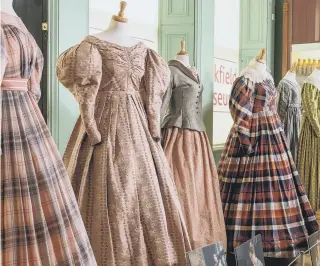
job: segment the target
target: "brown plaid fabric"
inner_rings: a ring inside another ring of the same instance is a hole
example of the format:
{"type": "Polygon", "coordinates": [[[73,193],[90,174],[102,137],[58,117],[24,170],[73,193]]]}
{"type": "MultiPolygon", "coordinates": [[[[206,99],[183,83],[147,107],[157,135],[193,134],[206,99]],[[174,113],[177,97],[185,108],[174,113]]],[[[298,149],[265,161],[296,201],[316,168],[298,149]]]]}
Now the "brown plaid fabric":
{"type": "Polygon", "coordinates": [[[53,266],[82,265],[86,266],[97,265],[84,227],[70,182],[61,158],[36,103],[40,96],[39,82],[40,82],[43,63],[42,55],[34,40],[19,18],[1,13],[1,62],[4,58],[6,63],[2,65],[1,78],[21,78],[29,78],[28,91],[1,91],[2,106],[1,111],[1,142],[2,154],[0,158],[1,166],[0,178],[1,192],[0,198],[1,218],[1,255],[0,265],[11,266],[21,265],[53,266]]]}
{"type": "Polygon", "coordinates": [[[315,217],[293,161],[275,105],[276,91],[272,81],[266,79],[263,83],[255,84],[242,77],[236,80],[231,93],[230,104],[230,109],[234,122],[219,165],[218,172],[221,182],[221,193],[227,233],[228,247],[228,252],[234,252],[235,248],[256,235],[261,234],[263,243],[264,255],[268,257],[286,257],[297,256],[305,243],[306,237],[319,229],[315,217]]]}

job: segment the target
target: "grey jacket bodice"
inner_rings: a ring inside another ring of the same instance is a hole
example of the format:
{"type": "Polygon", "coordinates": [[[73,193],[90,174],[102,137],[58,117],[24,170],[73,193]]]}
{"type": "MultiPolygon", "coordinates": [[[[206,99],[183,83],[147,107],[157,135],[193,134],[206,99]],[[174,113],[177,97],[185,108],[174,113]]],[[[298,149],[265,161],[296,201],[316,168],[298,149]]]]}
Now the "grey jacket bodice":
{"type": "Polygon", "coordinates": [[[202,97],[203,87],[199,79],[198,79],[192,74],[191,70],[186,67],[180,62],[176,60],[169,61],[169,67],[171,71],[171,78],[169,87],[164,96],[161,112],[161,128],[168,128],[175,127],[200,131],[205,131],[205,127],[202,115],[202,97]]]}

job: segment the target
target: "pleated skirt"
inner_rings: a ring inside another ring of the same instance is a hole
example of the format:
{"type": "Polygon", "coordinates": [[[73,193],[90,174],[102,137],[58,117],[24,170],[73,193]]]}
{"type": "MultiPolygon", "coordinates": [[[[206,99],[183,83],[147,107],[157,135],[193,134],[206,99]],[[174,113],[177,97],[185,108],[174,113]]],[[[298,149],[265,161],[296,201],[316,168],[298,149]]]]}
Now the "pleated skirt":
{"type": "Polygon", "coordinates": [[[65,167],[38,107],[31,94],[19,91],[3,91],[2,96],[1,147],[2,147],[0,180],[1,188],[1,203],[0,207],[1,227],[1,259],[0,264],[6,266],[69,266],[74,265],[93,266],[97,265],[93,253],[65,167]]]}
{"type": "Polygon", "coordinates": [[[98,145],[92,146],[85,133],[81,118],[77,122],[70,139],[64,157],[64,162],[71,178],[73,186],[98,265],[117,266],[186,266],[186,252],[190,250],[190,246],[178,197],[171,173],[160,143],[154,140],[151,136],[144,107],[140,96],[129,91],[112,91],[112,93],[102,94],[97,104],[97,110],[102,110],[98,127],[103,140],[98,145]]]}
{"type": "Polygon", "coordinates": [[[233,252],[236,248],[256,235],[261,234],[264,254],[265,257],[287,258],[298,256],[307,246],[306,241],[309,235],[319,230],[318,224],[291,154],[283,128],[278,113],[272,110],[259,112],[252,115],[250,135],[253,152],[248,155],[244,154],[237,129],[238,125],[234,124],[228,137],[218,168],[218,173],[221,180],[221,188],[222,204],[224,212],[228,243],[228,252],[233,252]]]}
{"type": "Polygon", "coordinates": [[[174,178],[182,208],[192,249],[202,247],[220,241],[226,247],[226,236],[224,219],[220,194],[219,183],[217,172],[211,148],[206,132],[202,132],[174,127],[163,129],[163,148],[174,178]]]}

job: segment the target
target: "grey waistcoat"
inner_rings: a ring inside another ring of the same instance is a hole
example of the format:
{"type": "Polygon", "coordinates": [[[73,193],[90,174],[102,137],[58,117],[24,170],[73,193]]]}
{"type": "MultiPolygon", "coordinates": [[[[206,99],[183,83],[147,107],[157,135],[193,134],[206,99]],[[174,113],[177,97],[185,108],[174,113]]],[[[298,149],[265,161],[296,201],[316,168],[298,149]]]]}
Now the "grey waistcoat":
{"type": "Polygon", "coordinates": [[[173,60],[169,62],[169,67],[171,71],[171,78],[169,87],[164,96],[161,111],[161,128],[167,128],[176,127],[185,129],[189,129],[199,131],[206,131],[202,115],[202,95],[203,87],[200,81],[194,76],[190,70],[177,60],[173,60]]]}

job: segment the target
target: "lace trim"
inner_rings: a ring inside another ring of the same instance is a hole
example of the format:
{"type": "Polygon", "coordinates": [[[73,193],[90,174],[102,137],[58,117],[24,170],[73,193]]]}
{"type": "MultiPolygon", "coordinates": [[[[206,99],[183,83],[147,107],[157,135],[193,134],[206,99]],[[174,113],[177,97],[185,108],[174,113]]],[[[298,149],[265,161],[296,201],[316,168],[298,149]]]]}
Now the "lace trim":
{"type": "Polygon", "coordinates": [[[256,59],[252,59],[254,60],[251,60],[247,67],[246,67],[241,71],[240,76],[243,76],[248,79],[254,83],[261,83],[266,80],[271,80],[273,84],[274,82],[273,78],[271,75],[265,61],[258,62],[256,59]]]}
{"type": "Polygon", "coordinates": [[[314,70],[310,76],[305,80],[305,83],[308,83],[314,85],[320,92],[320,70],[318,69],[314,69],[314,70]]]}

